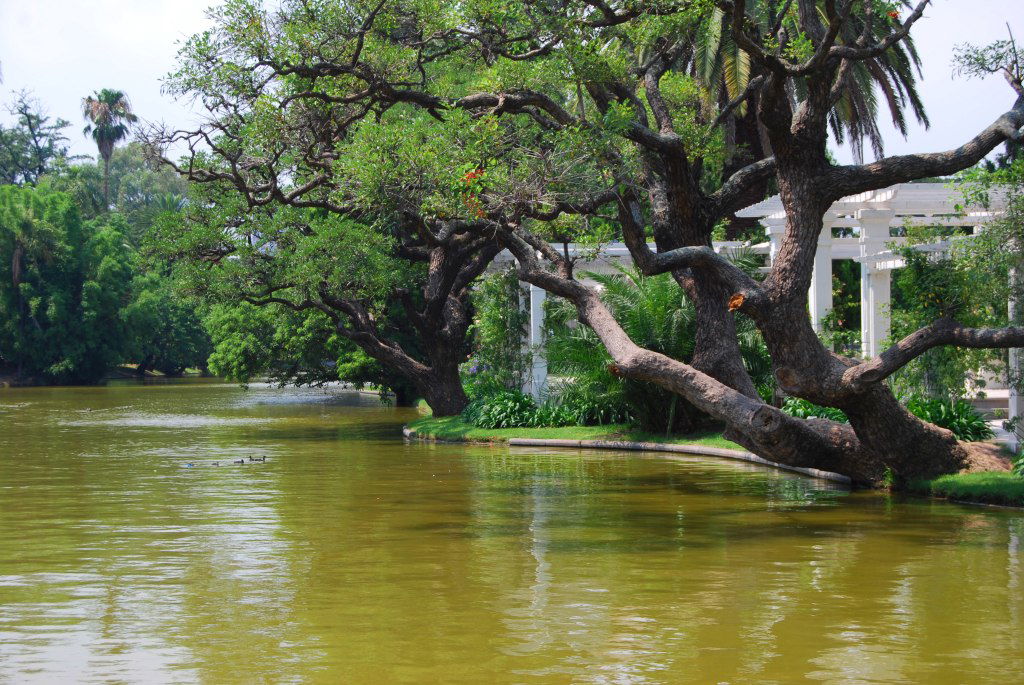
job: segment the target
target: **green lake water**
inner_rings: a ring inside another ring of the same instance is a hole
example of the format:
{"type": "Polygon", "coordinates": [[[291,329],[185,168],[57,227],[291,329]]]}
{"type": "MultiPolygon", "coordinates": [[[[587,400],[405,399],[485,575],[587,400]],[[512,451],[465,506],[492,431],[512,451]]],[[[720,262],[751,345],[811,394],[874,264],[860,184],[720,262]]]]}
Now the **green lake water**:
{"type": "Polygon", "coordinates": [[[0,682],[363,683],[1024,683],[1024,515],[1020,512],[847,492],[832,485],[739,462],[649,454],[404,443],[399,429],[414,413],[382,407],[373,395],[200,383],[0,391],[0,682]]]}

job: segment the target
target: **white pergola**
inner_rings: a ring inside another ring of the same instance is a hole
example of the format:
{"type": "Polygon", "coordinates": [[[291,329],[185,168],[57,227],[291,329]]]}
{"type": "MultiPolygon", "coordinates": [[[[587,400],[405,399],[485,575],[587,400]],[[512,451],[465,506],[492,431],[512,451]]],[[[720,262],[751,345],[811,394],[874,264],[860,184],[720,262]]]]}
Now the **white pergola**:
{"type": "MultiPolygon", "coordinates": [[[[819,239],[809,296],[810,317],[815,330],[821,332],[823,319],[832,307],[832,260],[852,259],[861,265],[861,310],[862,356],[869,358],[879,354],[890,330],[891,271],[904,266],[904,262],[889,246],[906,244],[906,238],[893,234],[908,226],[940,226],[961,228],[972,235],[1000,212],[1001,206],[990,209],[973,208],[957,211],[958,192],[944,183],[907,183],[843,198],[832,205],[826,213],[819,239]]],[[[758,218],[765,228],[768,239],[769,265],[773,260],[784,236],[786,219],[780,198],[775,196],[738,212],[737,217],[758,218]]],[[[942,252],[948,247],[949,241],[915,246],[920,250],[942,252]]]]}
{"type": "MultiPolygon", "coordinates": [[[[832,261],[850,258],[861,265],[861,323],[862,355],[867,359],[880,353],[890,330],[891,271],[904,266],[904,260],[891,249],[907,242],[897,234],[906,226],[933,226],[960,227],[963,234],[973,234],[1002,212],[1004,206],[995,197],[991,208],[957,208],[959,192],[943,183],[907,183],[843,198],[832,205],[826,213],[818,243],[809,295],[810,316],[815,330],[821,332],[824,319],[832,307],[832,261]]],[[[786,229],[786,217],[780,198],[775,196],[736,213],[738,217],[758,219],[765,229],[768,241],[752,245],[738,242],[714,242],[715,252],[729,254],[744,250],[767,255],[766,271],[770,267],[781,245],[786,229]]],[[[547,292],[531,284],[529,300],[530,323],[527,343],[533,354],[533,369],[525,390],[538,399],[544,393],[547,381],[547,363],[543,354],[543,306],[547,292]]],[[[611,273],[616,265],[628,265],[633,262],[624,243],[611,243],[604,247],[580,269],[598,273],[611,273]]],[[[916,245],[915,249],[943,253],[951,242],[947,240],[925,245],[916,245]]],[[[492,268],[499,268],[514,261],[506,250],[498,256],[492,268]]],[[[1019,400],[1010,388],[1010,416],[1017,416],[1019,400]]],[[[588,248],[568,245],[569,256],[586,256],[588,248]]],[[[561,252],[564,246],[552,245],[561,252]]]]}

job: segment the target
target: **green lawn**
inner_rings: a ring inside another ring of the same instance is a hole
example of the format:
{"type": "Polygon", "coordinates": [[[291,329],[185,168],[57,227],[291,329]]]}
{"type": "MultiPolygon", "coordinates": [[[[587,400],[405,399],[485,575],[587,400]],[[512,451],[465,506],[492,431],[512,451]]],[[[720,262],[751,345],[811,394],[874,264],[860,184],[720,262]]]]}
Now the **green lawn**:
{"type": "Polygon", "coordinates": [[[919,481],[911,484],[911,490],[919,493],[961,501],[977,502],[1010,506],[1024,506],[1024,479],[1007,472],[981,472],[977,473],[946,475],[930,481],[919,481]]]}
{"type": "Polygon", "coordinates": [[[487,442],[503,442],[513,438],[561,439],[576,440],[615,440],[699,445],[727,449],[743,449],[739,445],[724,439],[719,432],[708,431],[685,436],[672,436],[666,440],[665,434],[654,434],[636,430],[626,424],[611,424],[603,426],[582,426],[531,428],[488,429],[476,428],[459,416],[438,418],[426,416],[410,423],[409,427],[423,437],[444,440],[463,440],[487,442]]]}

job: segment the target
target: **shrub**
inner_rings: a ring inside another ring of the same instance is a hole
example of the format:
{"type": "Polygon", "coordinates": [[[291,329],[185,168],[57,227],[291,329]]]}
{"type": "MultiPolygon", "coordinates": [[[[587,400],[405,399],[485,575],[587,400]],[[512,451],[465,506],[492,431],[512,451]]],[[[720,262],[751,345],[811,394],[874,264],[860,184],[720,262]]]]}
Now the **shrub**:
{"type": "Polygon", "coordinates": [[[463,414],[466,419],[478,427],[491,429],[502,428],[525,427],[534,425],[537,413],[537,407],[532,398],[517,390],[502,390],[492,394],[477,398],[469,404],[463,414]]]}
{"type": "Polygon", "coordinates": [[[567,387],[557,396],[557,403],[560,409],[570,416],[574,425],[587,426],[629,422],[632,418],[628,406],[622,393],[615,390],[601,391],[600,386],[594,385],[587,387],[575,384],[567,387]]]}
{"type": "Polygon", "coordinates": [[[1024,478],[1024,451],[1021,451],[1015,458],[1012,463],[1012,472],[1016,477],[1024,478]]]}
{"type": "Polygon", "coordinates": [[[524,427],[557,427],[575,425],[599,425],[624,422],[629,419],[623,407],[587,392],[568,391],[556,399],[537,406],[533,399],[519,391],[502,389],[474,398],[463,412],[463,418],[477,427],[490,429],[524,427]]]}
{"type": "MultiPolygon", "coordinates": [[[[976,441],[985,440],[992,437],[993,433],[983,417],[977,412],[971,404],[963,400],[933,399],[912,395],[905,401],[906,409],[922,420],[952,431],[958,439],[966,441],[976,441]]],[[[797,418],[822,418],[849,423],[848,417],[839,409],[819,406],[806,400],[790,396],[783,404],[782,411],[797,418]]]]}
{"type": "Polygon", "coordinates": [[[906,408],[917,417],[953,432],[958,439],[966,441],[980,441],[993,437],[993,432],[984,419],[971,404],[963,400],[943,399],[932,399],[912,394],[906,401],[906,408]]]}
{"type": "Polygon", "coordinates": [[[782,411],[794,417],[803,419],[814,418],[822,418],[840,422],[848,423],[849,419],[841,409],[820,406],[803,399],[795,397],[787,397],[782,407],[782,411]]]}
{"type": "Polygon", "coordinates": [[[572,411],[567,407],[563,405],[548,402],[536,408],[531,425],[534,427],[556,427],[578,425],[576,418],[572,411]]]}

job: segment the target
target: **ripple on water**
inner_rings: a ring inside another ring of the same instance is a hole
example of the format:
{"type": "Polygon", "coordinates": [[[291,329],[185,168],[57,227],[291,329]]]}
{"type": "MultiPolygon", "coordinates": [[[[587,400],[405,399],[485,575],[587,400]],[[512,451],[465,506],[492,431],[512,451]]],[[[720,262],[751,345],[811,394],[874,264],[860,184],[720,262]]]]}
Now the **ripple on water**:
{"type": "Polygon", "coordinates": [[[191,414],[144,414],[133,414],[110,418],[102,418],[74,419],[62,420],[61,424],[67,426],[106,426],[140,428],[163,428],[176,429],[205,427],[257,425],[273,423],[274,418],[252,417],[233,417],[211,416],[191,414]]]}

